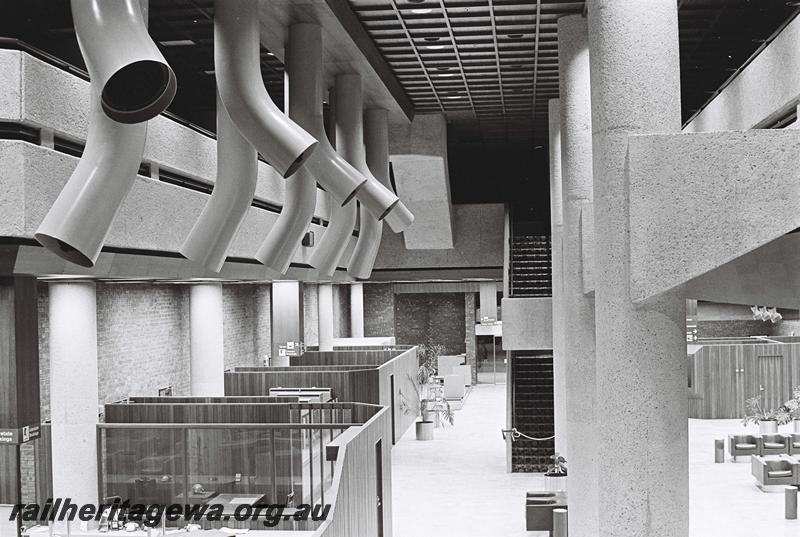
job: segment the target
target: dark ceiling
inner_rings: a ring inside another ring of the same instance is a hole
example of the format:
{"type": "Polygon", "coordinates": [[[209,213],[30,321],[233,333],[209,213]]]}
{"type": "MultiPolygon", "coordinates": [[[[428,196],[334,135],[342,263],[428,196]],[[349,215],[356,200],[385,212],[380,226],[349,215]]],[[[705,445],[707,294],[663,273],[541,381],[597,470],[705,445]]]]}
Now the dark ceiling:
{"type": "MultiPolygon", "coordinates": [[[[547,210],[547,100],[558,96],[556,20],[561,16],[583,12],[584,1],[526,0],[353,0],[347,1],[386,58],[419,113],[444,112],[449,122],[449,155],[452,197],[456,203],[528,200],[543,216],[547,210]]],[[[797,3],[784,0],[678,0],[679,10],[683,120],[689,119],[798,12],[797,3]]],[[[214,130],[213,0],[150,0],[150,31],[178,76],[178,93],[169,111],[206,129],[214,130]]],[[[0,35],[21,39],[79,67],[83,66],[72,29],[68,0],[5,1],[0,9],[0,35]]],[[[262,71],[268,91],[280,106],[283,100],[283,66],[268,50],[262,50],[262,71]]]]}

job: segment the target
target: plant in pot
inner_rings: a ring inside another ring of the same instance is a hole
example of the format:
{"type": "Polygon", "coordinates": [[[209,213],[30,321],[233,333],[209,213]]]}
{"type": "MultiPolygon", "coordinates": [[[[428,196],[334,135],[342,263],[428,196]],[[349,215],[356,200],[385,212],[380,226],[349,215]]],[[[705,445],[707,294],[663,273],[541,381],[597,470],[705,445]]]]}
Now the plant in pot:
{"type": "Polygon", "coordinates": [[[800,433],[800,386],[796,386],[793,390],[792,398],[787,401],[783,405],[787,410],[793,423],[793,433],[800,433]]]}
{"type": "Polygon", "coordinates": [[[549,466],[545,474],[544,473],[545,479],[546,490],[555,492],[562,491],[566,491],[567,470],[566,459],[558,453],[556,453],[549,458],[553,461],[549,466]]]}
{"type": "Polygon", "coordinates": [[[751,424],[758,424],[760,434],[772,434],[777,433],[778,426],[788,423],[791,419],[789,409],[784,405],[776,409],[771,409],[767,410],[763,405],[760,394],[746,400],[746,411],[742,422],[744,426],[751,424]]]}
{"type": "Polygon", "coordinates": [[[429,399],[422,396],[422,389],[425,384],[419,382],[422,374],[422,366],[418,372],[416,378],[409,374],[409,380],[414,392],[412,396],[406,396],[400,389],[400,406],[401,410],[404,414],[416,417],[420,419],[415,423],[417,440],[433,440],[433,434],[434,424],[429,406],[429,399]]]}

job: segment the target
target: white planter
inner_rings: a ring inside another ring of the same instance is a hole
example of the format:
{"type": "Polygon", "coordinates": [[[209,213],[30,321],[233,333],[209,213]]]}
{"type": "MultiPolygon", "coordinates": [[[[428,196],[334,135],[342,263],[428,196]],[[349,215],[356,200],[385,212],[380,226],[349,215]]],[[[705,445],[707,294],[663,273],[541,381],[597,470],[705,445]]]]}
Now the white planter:
{"type": "Polygon", "coordinates": [[[431,421],[419,421],[415,423],[416,431],[416,440],[420,441],[433,440],[434,438],[434,423],[431,421]]]}
{"type": "Polygon", "coordinates": [[[764,421],[759,421],[759,432],[762,434],[775,434],[778,432],[778,428],[777,421],[771,420],[766,420],[764,421]]]}
{"type": "Polygon", "coordinates": [[[796,433],[800,433],[800,419],[793,419],[793,432],[796,433]]]}
{"type": "Polygon", "coordinates": [[[552,492],[566,492],[567,488],[567,476],[550,476],[544,475],[545,485],[545,490],[552,492]]]}

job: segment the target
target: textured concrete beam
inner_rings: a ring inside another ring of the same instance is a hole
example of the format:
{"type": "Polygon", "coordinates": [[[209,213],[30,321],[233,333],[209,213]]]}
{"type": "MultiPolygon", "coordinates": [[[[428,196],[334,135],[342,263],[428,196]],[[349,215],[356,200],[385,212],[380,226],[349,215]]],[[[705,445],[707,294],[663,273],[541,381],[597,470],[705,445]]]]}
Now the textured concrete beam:
{"type": "Polygon", "coordinates": [[[755,130],[743,132],[630,136],[629,141],[628,177],[629,181],[630,267],[631,299],[641,302],[667,291],[739,257],[795,229],[800,227],[800,132],[793,130],[755,130]]]}
{"type": "Polygon", "coordinates": [[[503,330],[502,347],[504,351],[523,350],[541,350],[553,348],[553,335],[552,302],[550,298],[503,298],[501,302],[503,321],[503,330]]]}
{"type": "Polygon", "coordinates": [[[787,112],[800,100],[800,70],[786,67],[800,65],[800,18],[795,18],[756,58],[741,71],[739,75],[684,128],[684,132],[704,132],[730,130],[745,130],[765,124],[787,112]]]}
{"type": "Polygon", "coordinates": [[[716,302],[736,304],[753,304],[791,308],[796,309],[800,303],[800,273],[797,269],[800,265],[800,233],[791,233],[766,244],[744,255],[690,281],[686,285],[686,295],[691,298],[716,302]]]}

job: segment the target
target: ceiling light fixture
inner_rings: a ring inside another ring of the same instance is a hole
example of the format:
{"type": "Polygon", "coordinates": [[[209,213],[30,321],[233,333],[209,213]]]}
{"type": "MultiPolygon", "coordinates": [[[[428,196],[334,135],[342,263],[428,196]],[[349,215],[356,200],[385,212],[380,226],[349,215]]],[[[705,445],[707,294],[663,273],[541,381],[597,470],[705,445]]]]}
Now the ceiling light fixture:
{"type": "Polygon", "coordinates": [[[516,33],[514,34],[508,34],[508,38],[513,39],[520,39],[525,35],[521,33],[516,33]]]}
{"type": "Polygon", "coordinates": [[[444,48],[444,45],[428,45],[424,48],[431,50],[439,50],[444,48]]]}
{"type": "Polygon", "coordinates": [[[430,8],[424,8],[420,9],[411,9],[412,13],[420,15],[427,14],[431,12],[433,10],[430,8]]]}

